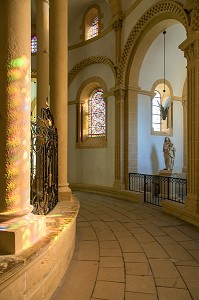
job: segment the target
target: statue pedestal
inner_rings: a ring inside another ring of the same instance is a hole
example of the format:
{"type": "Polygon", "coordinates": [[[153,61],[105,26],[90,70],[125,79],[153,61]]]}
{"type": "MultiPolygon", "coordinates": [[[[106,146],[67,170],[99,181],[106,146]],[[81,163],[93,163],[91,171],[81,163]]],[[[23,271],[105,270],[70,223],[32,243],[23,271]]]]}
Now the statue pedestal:
{"type": "Polygon", "coordinates": [[[170,191],[169,193],[170,188],[169,185],[169,178],[172,174],[172,170],[159,170],[159,175],[166,178],[162,178],[161,182],[160,180],[160,191],[161,197],[165,199],[169,199],[169,195],[170,191]]]}
{"type": "Polygon", "coordinates": [[[159,170],[159,175],[162,176],[166,176],[167,177],[172,175],[172,170],[159,170]]]}

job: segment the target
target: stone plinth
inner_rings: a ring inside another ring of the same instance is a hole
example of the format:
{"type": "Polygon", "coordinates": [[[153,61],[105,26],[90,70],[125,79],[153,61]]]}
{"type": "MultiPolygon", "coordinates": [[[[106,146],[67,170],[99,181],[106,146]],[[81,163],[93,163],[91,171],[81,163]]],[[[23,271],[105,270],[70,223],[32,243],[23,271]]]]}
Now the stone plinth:
{"type": "Polygon", "coordinates": [[[46,231],[46,220],[45,216],[37,216],[30,213],[24,216],[11,219],[0,223],[0,255],[17,254],[33,245],[35,243],[39,241],[45,235],[46,231]]]}
{"type": "Polygon", "coordinates": [[[172,175],[172,170],[159,170],[159,175],[162,176],[166,176],[167,177],[172,175]]]}

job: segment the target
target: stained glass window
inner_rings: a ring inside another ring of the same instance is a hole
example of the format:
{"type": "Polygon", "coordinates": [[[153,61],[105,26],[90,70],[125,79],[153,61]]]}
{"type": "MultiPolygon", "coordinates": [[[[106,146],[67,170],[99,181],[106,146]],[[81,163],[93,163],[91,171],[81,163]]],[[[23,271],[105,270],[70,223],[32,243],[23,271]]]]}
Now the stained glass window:
{"type": "Polygon", "coordinates": [[[92,22],[87,34],[87,39],[90,39],[98,35],[98,17],[95,17],[92,22]]]}
{"type": "Polygon", "coordinates": [[[159,105],[161,102],[161,96],[159,92],[157,91],[155,91],[155,95],[153,99],[152,100],[152,127],[154,131],[160,131],[161,129],[160,107],[159,105]]]}
{"type": "Polygon", "coordinates": [[[103,91],[100,87],[99,89],[93,91],[88,101],[88,136],[91,137],[100,137],[105,136],[106,130],[106,105],[102,95],[103,95],[103,91]]]}
{"type": "Polygon", "coordinates": [[[36,53],[37,51],[37,37],[35,36],[34,35],[31,39],[31,53],[36,53]]]}

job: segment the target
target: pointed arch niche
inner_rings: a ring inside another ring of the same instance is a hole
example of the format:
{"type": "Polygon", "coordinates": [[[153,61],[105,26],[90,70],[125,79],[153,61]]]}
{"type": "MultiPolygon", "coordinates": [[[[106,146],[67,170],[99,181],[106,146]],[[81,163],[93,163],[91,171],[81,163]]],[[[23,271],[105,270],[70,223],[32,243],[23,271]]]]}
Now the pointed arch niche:
{"type": "Polygon", "coordinates": [[[126,175],[126,183],[129,172],[135,172],[152,174],[156,174],[163,168],[164,164],[162,152],[163,136],[151,134],[151,100],[154,95],[153,86],[154,82],[163,81],[164,72],[163,67],[163,32],[166,28],[167,33],[166,50],[166,79],[170,83],[170,87],[172,91],[173,114],[171,117],[173,120],[172,140],[176,148],[175,172],[181,173],[183,168],[183,153],[184,149],[183,138],[183,124],[184,126],[182,100],[183,88],[186,76],[186,61],[182,53],[178,47],[180,43],[186,39],[186,32],[184,27],[179,21],[172,19],[167,19],[161,22],[157,17],[156,25],[154,21],[142,32],[142,36],[137,38],[137,42],[132,48],[126,68],[125,84],[127,91],[127,98],[125,104],[125,120],[129,120],[125,124],[125,159],[124,171],[126,175]]]}

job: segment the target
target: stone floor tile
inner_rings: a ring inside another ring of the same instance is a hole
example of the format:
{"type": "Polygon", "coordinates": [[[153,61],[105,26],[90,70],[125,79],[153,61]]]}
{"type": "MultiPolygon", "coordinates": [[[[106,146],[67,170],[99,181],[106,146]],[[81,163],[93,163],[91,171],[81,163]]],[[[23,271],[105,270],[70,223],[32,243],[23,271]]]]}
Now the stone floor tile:
{"type": "Polygon", "coordinates": [[[124,263],[122,257],[101,257],[100,260],[100,267],[123,267],[124,265],[124,263]]]}
{"type": "Polygon", "coordinates": [[[191,241],[184,241],[179,243],[184,247],[182,248],[185,248],[187,250],[198,250],[199,253],[199,242],[193,240],[191,241]]]}
{"type": "Polygon", "coordinates": [[[129,229],[129,230],[133,228],[141,228],[141,226],[135,222],[127,222],[129,223],[124,223],[125,227],[129,229]]]}
{"type": "Polygon", "coordinates": [[[77,228],[86,227],[90,227],[90,223],[86,221],[77,221],[77,228]]]}
{"type": "Polygon", "coordinates": [[[155,241],[154,237],[150,234],[149,233],[137,234],[135,233],[134,235],[138,242],[141,243],[147,243],[155,241]]]}
{"type": "Polygon", "coordinates": [[[179,242],[182,241],[187,241],[192,239],[187,235],[185,234],[181,231],[176,228],[175,229],[172,225],[172,227],[165,227],[161,229],[175,240],[179,242]]]}
{"type": "Polygon", "coordinates": [[[149,224],[145,225],[144,223],[143,228],[147,229],[145,230],[148,231],[152,236],[156,237],[157,236],[161,236],[166,234],[159,228],[155,225],[153,224],[149,224]]]}
{"type": "Polygon", "coordinates": [[[111,222],[109,221],[113,221],[116,219],[114,217],[108,214],[107,214],[103,213],[105,214],[101,214],[97,215],[99,216],[101,220],[111,222]]]}
{"type": "Polygon", "coordinates": [[[186,284],[194,300],[195,299],[199,299],[199,267],[192,267],[182,266],[178,266],[178,269],[186,284]]]}
{"type": "MultiPolygon", "coordinates": [[[[133,235],[136,234],[144,234],[148,232],[143,228],[141,227],[131,227],[133,228],[129,228],[129,230],[133,235]]],[[[138,226],[140,226],[139,224],[138,226]]]]}
{"type": "Polygon", "coordinates": [[[144,263],[132,262],[134,263],[130,262],[132,263],[125,263],[125,268],[127,276],[128,275],[144,275],[142,276],[152,275],[150,267],[148,263],[144,263]]]}
{"type": "Polygon", "coordinates": [[[116,248],[118,249],[101,249],[100,252],[100,256],[110,256],[108,257],[113,256],[122,256],[122,252],[121,252],[120,248],[116,248]]]}
{"type": "Polygon", "coordinates": [[[104,221],[99,220],[97,221],[91,221],[90,223],[94,229],[100,230],[105,228],[106,230],[108,227],[104,221]]]}
{"type": "Polygon", "coordinates": [[[126,291],[140,293],[152,294],[156,295],[156,292],[155,283],[152,276],[142,276],[126,275],[126,291]]]}
{"type": "Polygon", "coordinates": [[[112,222],[111,223],[110,218],[106,223],[110,229],[111,227],[112,230],[119,231],[126,230],[126,227],[121,224],[121,222],[117,221],[112,222]]]}
{"type": "Polygon", "coordinates": [[[153,272],[154,277],[165,278],[176,278],[180,276],[180,275],[177,268],[175,266],[173,262],[168,259],[162,260],[164,259],[149,259],[149,262],[153,272]]]}
{"type": "Polygon", "coordinates": [[[189,252],[184,249],[180,244],[165,244],[167,245],[162,245],[162,246],[168,254],[170,257],[171,258],[178,261],[179,260],[192,260],[193,257],[189,254],[189,252]]]}
{"type": "Polygon", "coordinates": [[[120,244],[122,251],[123,252],[143,252],[143,251],[140,245],[136,240],[134,237],[121,238],[118,237],[118,240],[120,244]]]}
{"type": "Polygon", "coordinates": [[[131,262],[146,262],[148,261],[144,253],[123,253],[124,260],[126,263],[131,262]]]}
{"type": "Polygon", "coordinates": [[[119,230],[121,231],[115,230],[113,230],[115,236],[119,239],[119,238],[123,238],[128,237],[126,238],[131,238],[132,236],[131,232],[129,230],[125,229],[126,230],[119,230]]]}
{"type": "Polygon", "coordinates": [[[124,268],[101,268],[100,266],[98,273],[97,281],[105,281],[120,282],[124,282],[124,268]]]}
{"type": "Polygon", "coordinates": [[[120,248],[120,246],[118,242],[119,241],[100,241],[100,249],[116,249],[120,248]]]}
{"type": "Polygon", "coordinates": [[[116,240],[116,237],[115,236],[109,228],[103,228],[105,229],[98,230],[97,235],[98,240],[101,241],[107,241],[116,240]]]}
{"type": "Polygon", "coordinates": [[[150,259],[149,262],[151,266],[152,271],[155,278],[156,286],[168,287],[181,288],[185,289],[186,287],[183,280],[182,279],[180,274],[172,261],[168,260],[150,259]]]}
{"type": "Polygon", "coordinates": [[[199,267],[199,263],[194,259],[189,259],[191,260],[181,260],[183,261],[179,260],[172,260],[175,264],[177,266],[184,266],[195,267],[199,267]]]}
{"type": "MultiPolygon", "coordinates": [[[[159,300],[190,300],[193,298],[190,295],[188,290],[182,289],[169,288],[163,287],[158,287],[157,290],[158,290],[158,294],[159,300]]],[[[198,298],[194,299],[196,300],[198,298]]]]}
{"type": "Polygon", "coordinates": [[[152,242],[150,243],[142,243],[142,248],[143,248],[145,253],[148,258],[157,258],[162,259],[169,258],[168,254],[165,251],[161,245],[158,245],[160,244],[156,242],[152,242]]]}
{"type": "Polygon", "coordinates": [[[95,232],[92,227],[78,227],[77,229],[78,239],[81,240],[85,240],[89,241],[90,239],[90,241],[97,240],[97,238],[95,232]]]}
{"type": "Polygon", "coordinates": [[[155,295],[146,294],[142,293],[138,293],[126,292],[125,295],[125,300],[158,300],[157,296],[155,295]]]}
{"type": "Polygon", "coordinates": [[[169,244],[175,244],[177,243],[174,239],[167,235],[162,235],[164,236],[156,236],[155,238],[158,242],[158,243],[162,245],[169,244]]]}
{"type": "Polygon", "coordinates": [[[93,261],[78,261],[72,260],[70,266],[69,270],[66,273],[63,279],[60,287],[57,291],[53,296],[51,300],[65,300],[63,299],[72,300],[88,300],[91,298],[95,281],[97,274],[98,267],[98,263],[93,261]],[[67,299],[66,297],[67,294],[67,299]]]}
{"type": "Polygon", "coordinates": [[[124,300],[124,283],[111,282],[105,281],[97,281],[95,287],[93,294],[93,297],[98,299],[117,300],[124,300]]]}
{"type": "Polygon", "coordinates": [[[74,259],[79,260],[99,260],[99,250],[98,243],[95,241],[78,241],[76,244],[76,246],[74,254],[74,259]]]}
{"type": "Polygon", "coordinates": [[[189,253],[194,257],[197,262],[199,262],[199,250],[189,250],[189,253]]]}
{"type": "Polygon", "coordinates": [[[156,287],[164,287],[173,288],[182,289],[186,289],[186,286],[182,278],[181,277],[173,278],[164,278],[162,277],[158,278],[159,277],[155,278],[155,281],[156,287]]]}

